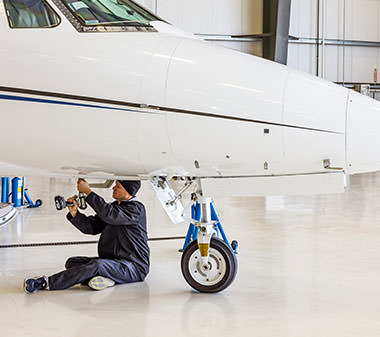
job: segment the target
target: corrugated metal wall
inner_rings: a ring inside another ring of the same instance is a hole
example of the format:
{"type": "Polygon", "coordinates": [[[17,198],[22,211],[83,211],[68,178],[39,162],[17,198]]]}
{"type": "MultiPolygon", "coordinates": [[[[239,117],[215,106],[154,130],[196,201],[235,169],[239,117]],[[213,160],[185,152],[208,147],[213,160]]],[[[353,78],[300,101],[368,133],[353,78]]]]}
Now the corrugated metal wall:
{"type": "MultiPolygon", "coordinates": [[[[237,35],[242,34],[262,34],[262,22],[263,0],[140,0],[138,1],[169,22],[183,29],[194,33],[205,34],[237,35]]],[[[380,27],[379,23],[380,9],[380,0],[320,0],[319,36],[327,39],[369,41],[380,41],[380,27]]],[[[325,45],[323,49],[319,48],[319,62],[318,73],[326,79],[337,82],[373,82],[375,68],[378,68],[379,60],[378,48],[372,47],[358,47],[325,45]]],[[[290,35],[303,38],[317,38],[318,0],[292,0],[290,35]]],[[[317,48],[315,44],[300,44],[290,43],[289,48],[288,66],[313,74],[317,74],[317,48]]],[[[261,56],[262,52],[261,42],[242,42],[225,41],[216,42],[235,49],[261,56]]]]}
{"type": "MultiPolygon", "coordinates": [[[[320,0],[320,38],[343,40],[368,41],[376,42],[380,40],[379,18],[380,14],[380,1],[372,0],[324,0],[325,6],[320,0]]],[[[372,82],[374,77],[374,69],[378,68],[379,60],[378,48],[354,46],[336,46],[326,45],[324,53],[319,49],[320,61],[319,74],[329,80],[339,82],[372,82]]],[[[290,35],[298,37],[317,38],[317,0],[292,0],[290,35]]],[[[290,44],[288,63],[291,67],[314,74],[316,74],[316,45],[306,45],[290,44]]]]}
{"type": "MultiPolygon", "coordinates": [[[[262,34],[263,0],[139,0],[140,3],[155,12],[161,17],[174,25],[192,33],[203,34],[236,35],[251,34],[262,34]]],[[[241,51],[258,55],[262,55],[262,47],[261,42],[244,42],[225,41],[221,42],[215,42],[241,51]]]]}
{"type": "Polygon", "coordinates": [[[196,33],[219,34],[235,34],[258,33],[262,33],[262,0],[138,0],[141,4],[154,11],[157,10],[157,14],[171,23],[188,31],[196,33]]]}

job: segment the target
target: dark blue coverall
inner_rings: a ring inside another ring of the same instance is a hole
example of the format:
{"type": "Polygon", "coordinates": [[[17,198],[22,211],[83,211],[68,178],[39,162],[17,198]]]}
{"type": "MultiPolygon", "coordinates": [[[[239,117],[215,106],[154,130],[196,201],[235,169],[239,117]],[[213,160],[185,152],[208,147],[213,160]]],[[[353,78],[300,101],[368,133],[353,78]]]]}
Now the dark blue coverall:
{"type": "Polygon", "coordinates": [[[86,198],[86,202],[92,207],[96,214],[95,216],[86,216],[78,211],[74,219],[69,212],[66,218],[83,233],[95,235],[101,233],[98,245],[98,257],[72,257],[68,259],[65,265],[66,270],[48,277],[49,290],[62,290],[79,283],[86,284],[93,276],[103,276],[111,279],[118,283],[127,283],[143,281],[149,272],[149,259],[150,251],[147,243],[146,214],[144,205],[134,197],[127,201],[106,203],[103,198],[92,191],[86,198]]]}

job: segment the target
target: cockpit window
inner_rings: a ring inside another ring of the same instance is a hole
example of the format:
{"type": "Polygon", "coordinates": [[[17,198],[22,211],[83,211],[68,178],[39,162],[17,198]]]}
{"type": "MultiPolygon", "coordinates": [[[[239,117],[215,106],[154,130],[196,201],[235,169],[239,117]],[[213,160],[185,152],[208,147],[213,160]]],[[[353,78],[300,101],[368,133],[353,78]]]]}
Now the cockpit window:
{"type": "Polygon", "coordinates": [[[6,11],[8,18],[9,26],[12,28],[48,28],[57,26],[60,22],[60,18],[48,4],[43,0],[4,0],[6,11]]]}
{"type": "Polygon", "coordinates": [[[148,26],[150,22],[158,19],[152,14],[128,0],[63,0],[65,4],[74,15],[86,26],[101,25],[118,25],[122,26],[126,25],[141,26],[148,26]]]}

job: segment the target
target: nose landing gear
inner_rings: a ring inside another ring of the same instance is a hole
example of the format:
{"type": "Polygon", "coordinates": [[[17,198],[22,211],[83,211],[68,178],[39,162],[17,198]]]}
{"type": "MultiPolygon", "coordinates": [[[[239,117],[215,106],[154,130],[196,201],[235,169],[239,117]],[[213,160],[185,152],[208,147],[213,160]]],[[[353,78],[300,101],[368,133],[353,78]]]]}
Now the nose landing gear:
{"type": "Polygon", "coordinates": [[[234,281],[237,271],[237,261],[236,257],[237,249],[237,241],[234,240],[230,245],[222,227],[211,198],[199,197],[193,196],[194,204],[192,208],[192,219],[182,251],[181,268],[184,277],[188,284],[196,290],[201,292],[212,293],[219,292],[227,288],[234,281]],[[218,238],[220,232],[224,240],[218,238]]]}
{"type": "Polygon", "coordinates": [[[237,261],[236,257],[238,245],[237,241],[229,242],[221,224],[219,217],[215,209],[212,199],[208,197],[204,197],[201,188],[201,180],[198,178],[184,177],[185,186],[176,194],[165,177],[151,177],[150,181],[157,196],[173,223],[179,223],[185,220],[184,214],[184,209],[180,201],[182,195],[193,183],[197,187],[196,192],[191,194],[192,207],[191,208],[191,218],[187,219],[190,223],[185,241],[182,249],[181,270],[186,281],[191,287],[200,292],[211,293],[219,292],[227,288],[234,281],[237,271],[237,261]],[[220,234],[223,239],[218,239],[220,234]]]}

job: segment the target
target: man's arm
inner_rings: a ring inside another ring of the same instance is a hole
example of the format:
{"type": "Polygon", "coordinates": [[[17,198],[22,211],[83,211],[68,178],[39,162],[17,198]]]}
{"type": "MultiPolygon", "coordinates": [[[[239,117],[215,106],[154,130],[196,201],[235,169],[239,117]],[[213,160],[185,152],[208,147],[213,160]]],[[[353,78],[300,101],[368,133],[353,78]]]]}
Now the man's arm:
{"type": "Polygon", "coordinates": [[[77,212],[76,216],[74,218],[69,212],[67,215],[67,219],[78,229],[83,233],[86,234],[96,235],[101,233],[104,230],[105,226],[104,222],[97,216],[87,216],[81,213],[77,212]]]}
{"type": "Polygon", "coordinates": [[[92,191],[86,198],[86,202],[92,207],[101,220],[111,225],[134,225],[138,223],[141,217],[141,210],[135,203],[131,203],[130,207],[125,209],[117,205],[109,204],[101,197],[92,191]]]}
{"type": "Polygon", "coordinates": [[[70,198],[68,201],[73,202],[73,206],[68,206],[69,212],[67,215],[67,219],[77,228],[84,234],[90,234],[95,235],[100,233],[105,229],[105,225],[98,216],[87,216],[83,214],[78,212],[78,205],[74,198],[70,198]]]}

